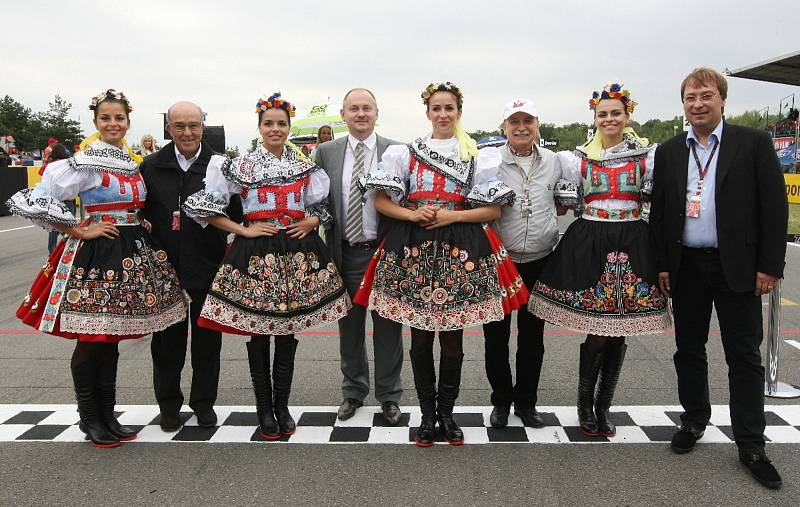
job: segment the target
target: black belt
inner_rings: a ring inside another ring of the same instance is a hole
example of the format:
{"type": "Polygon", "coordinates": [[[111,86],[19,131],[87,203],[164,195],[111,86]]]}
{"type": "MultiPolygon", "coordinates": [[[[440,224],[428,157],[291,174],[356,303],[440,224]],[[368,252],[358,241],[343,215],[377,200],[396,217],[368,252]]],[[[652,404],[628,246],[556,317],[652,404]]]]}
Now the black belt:
{"type": "Polygon", "coordinates": [[[718,248],[712,247],[684,247],[684,249],[692,253],[713,254],[718,254],[719,251],[718,248]]]}
{"type": "Polygon", "coordinates": [[[343,241],[343,244],[347,247],[357,249],[376,249],[379,245],[379,241],[377,240],[373,240],[355,243],[351,243],[347,241],[343,241]]]}

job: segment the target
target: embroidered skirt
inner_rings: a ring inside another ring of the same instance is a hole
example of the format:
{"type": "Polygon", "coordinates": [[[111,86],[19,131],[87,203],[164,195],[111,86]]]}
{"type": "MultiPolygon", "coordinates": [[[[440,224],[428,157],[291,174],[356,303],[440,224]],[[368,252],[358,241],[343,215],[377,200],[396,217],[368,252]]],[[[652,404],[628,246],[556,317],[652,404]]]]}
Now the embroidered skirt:
{"type": "Polygon", "coordinates": [[[152,237],[139,225],[117,227],[120,235],[115,239],[101,238],[83,241],[72,238],[62,239],[39,274],[16,314],[24,323],[44,332],[70,339],[93,342],[116,342],[126,339],[135,339],[164,329],[187,318],[187,304],[177,276],[164,251],[154,247],[152,237]]]}
{"type": "Polygon", "coordinates": [[[318,234],[314,232],[301,239],[292,238],[282,229],[276,235],[253,238],[237,236],[218,270],[203,307],[198,323],[202,326],[228,333],[243,335],[287,335],[335,322],[346,315],[351,304],[338,270],[318,234]]]}
{"type": "Polygon", "coordinates": [[[415,328],[429,330],[455,330],[503,319],[506,314],[526,304],[528,293],[513,263],[494,232],[487,226],[470,223],[458,223],[428,231],[413,222],[397,221],[373,257],[353,302],[375,310],[383,317],[415,328]]]}
{"type": "Polygon", "coordinates": [[[579,218],[570,225],[555,250],[531,292],[529,308],[532,313],[553,324],[597,335],[614,336],[657,334],[672,325],[667,299],[658,290],[654,256],[651,252],[647,223],[641,220],[622,222],[598,221],[579,218]]]}

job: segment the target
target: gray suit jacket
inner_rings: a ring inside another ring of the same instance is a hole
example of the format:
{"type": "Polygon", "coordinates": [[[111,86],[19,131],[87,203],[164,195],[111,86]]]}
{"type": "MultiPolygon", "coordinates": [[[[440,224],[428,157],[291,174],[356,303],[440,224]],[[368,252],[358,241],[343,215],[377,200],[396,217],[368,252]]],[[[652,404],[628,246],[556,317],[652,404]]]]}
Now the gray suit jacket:
{"type": "MultiPolygon", "coordinates": [[[[332,257],[337,266],[341,269],[342,265],[342,247],[344,224],[342,224],[346,203],[342,203],[342,188],[343,166],[347,144],[348,136],[345,136],[319,145],[316,150],[315,163],[326,171],[331,181],[328,201],[330,212],[334,218],[334,224],[331,229],[326,231],[326,241],[332,257]]],[[[376,144],[378,162],[382,156],[388,145],[402,144],[400,143],[377,135],[376,144]]],[[[386,223],[389,219],[379,215],[379,239],[385,230],[386,223]]]]}

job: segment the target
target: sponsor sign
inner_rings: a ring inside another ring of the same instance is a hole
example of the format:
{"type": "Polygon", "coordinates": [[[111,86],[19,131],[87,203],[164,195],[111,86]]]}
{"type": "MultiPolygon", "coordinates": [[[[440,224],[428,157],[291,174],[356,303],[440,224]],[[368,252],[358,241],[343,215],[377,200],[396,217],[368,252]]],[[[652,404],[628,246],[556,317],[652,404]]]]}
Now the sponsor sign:
{"type": "Polygon", "coordinates": [[[787,197],[789,204],[800,204],[800,174],[784,174],[785,184],[787,197]]]}

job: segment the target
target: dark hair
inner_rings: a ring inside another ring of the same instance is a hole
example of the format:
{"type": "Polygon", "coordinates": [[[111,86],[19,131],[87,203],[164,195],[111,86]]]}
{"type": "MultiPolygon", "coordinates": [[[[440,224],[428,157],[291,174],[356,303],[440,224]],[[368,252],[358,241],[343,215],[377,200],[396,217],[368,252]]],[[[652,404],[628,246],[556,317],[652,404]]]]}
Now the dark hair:
{"type": "Polygon", "coordinates": [[[96,120],[97,118],[100,105],[107,103],[118,103],[123,105],[124,112],[127,119],[130,120],[129,114],[129,110],[130,106],[127,100],[114,98],[106,98],[97,104],[97,106],[93,108],[94,119],[96,120]]]}
{"type": "Polygon", "coordinates": [[[258,116],[258,125],[260,126],[263,114],[267,111],[273,109],[277,109],[282,110],[286,113],[289,126],[291,126],[291,117],[290,113],[286,109],[279,107],[273,107],[268,109],[259,111],[258,116]]]}
{"type": "Polygon", "coordinates": [[[46,162],[51,162],[68,158],[70,156],[68,150],[63,144],[58,143],[54,144],[46,162]]]}

